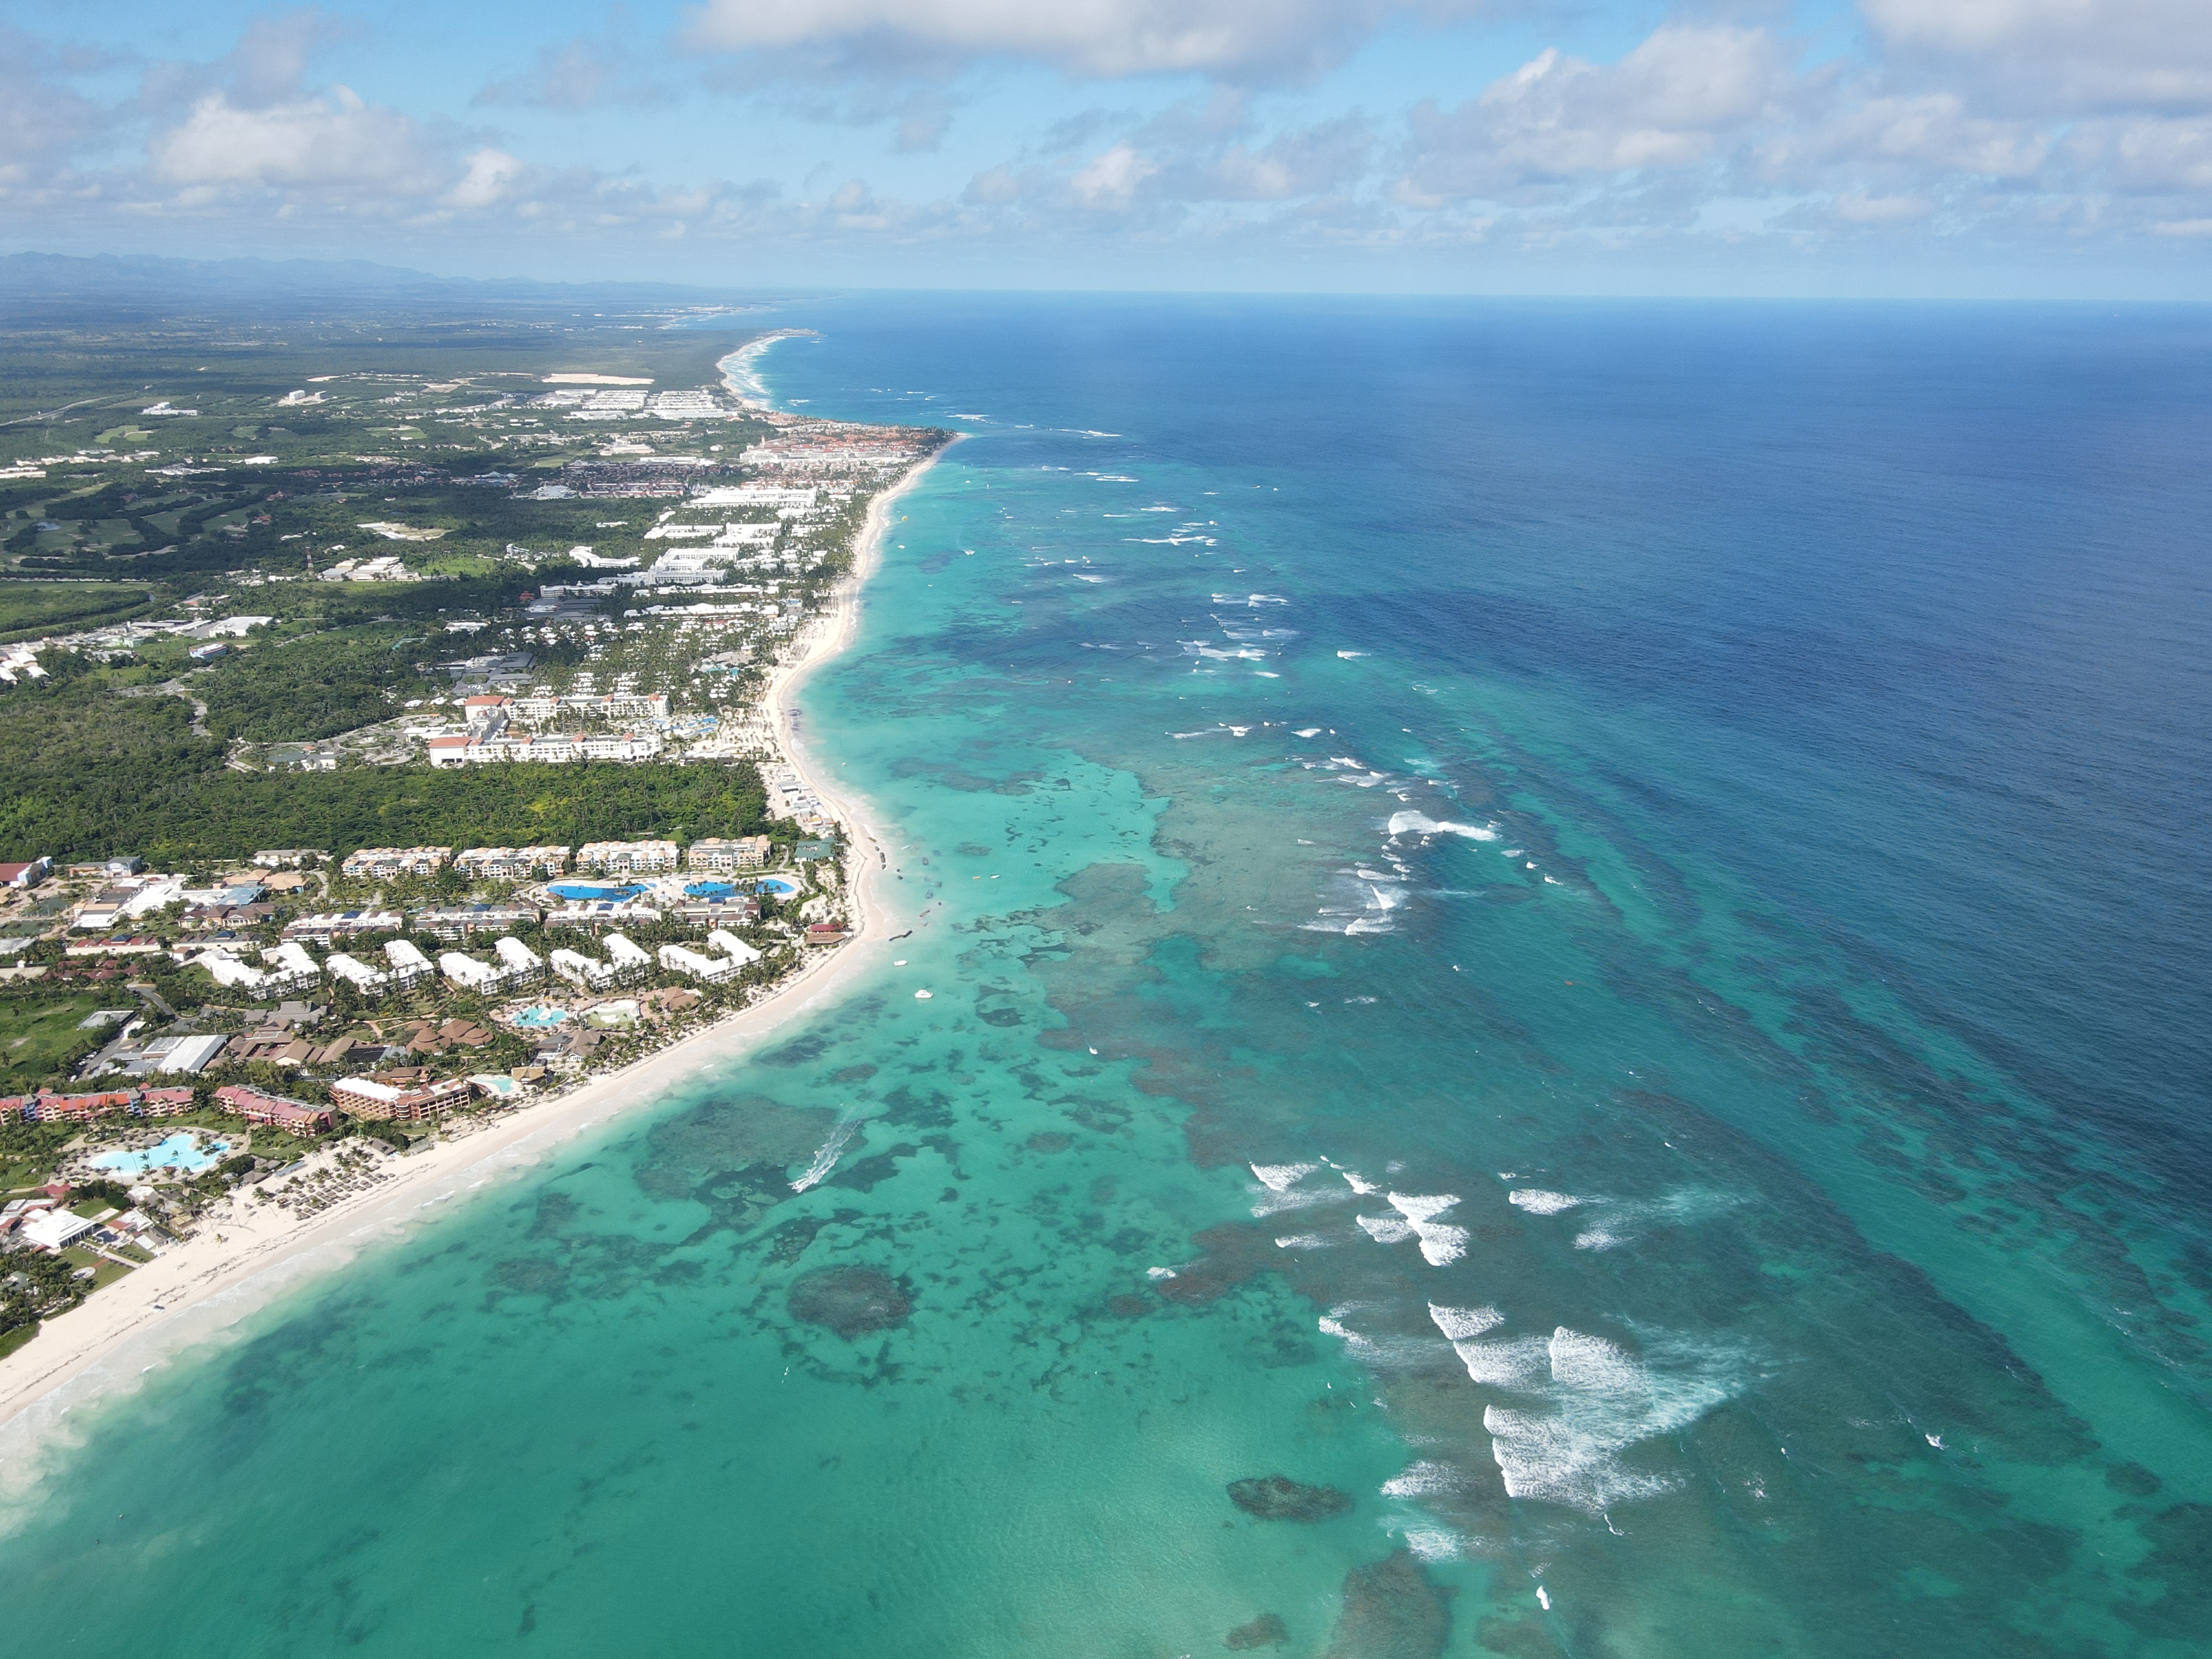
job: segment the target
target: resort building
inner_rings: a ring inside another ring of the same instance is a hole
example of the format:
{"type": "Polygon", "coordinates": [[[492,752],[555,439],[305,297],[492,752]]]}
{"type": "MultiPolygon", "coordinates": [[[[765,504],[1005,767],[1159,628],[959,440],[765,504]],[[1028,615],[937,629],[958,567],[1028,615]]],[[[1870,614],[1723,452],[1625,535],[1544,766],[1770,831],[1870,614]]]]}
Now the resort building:
{"type": "Polygon", "coordinates": [[[392,976],[344,952],[335,952],[326,958],[325,970],[332,979],[341,981],[362,992],[380,993],[390,987],[392,976]]]}
{"type": "Polygon", "coordinates": [[[408,988],[430,976],[434,971],[432,963],[417,947],[406,939],[389,941],[384,948],[393,979],[401,988],[408,988]]]}
{"type": "Polygon", "coordinates": [[[711,957],[678,944],[660,945],[658,954],[660,966],[666,970],[681,973],[708,983],[714,983],[731,977],[738,971],[742,964],[729,957],[711,957]]]}
{"type": "Polygon", "coordinates": [[[564,763],[589,760],[630,762],[651,759],[660,753],[665,744],[659,733],[648,733],[467,736],[447,735],[428,739],[425,756],[433,767],[447,768],[466,764],[501,763],[564,763]]]}
{"type": "Polygon", "coordinates": [[[251,861],[255,866],[271,870],[307,868],[316,863],[326,860],[328,854],[314,849],[266,849],[252,854],[251,861]]]}
{"type": "Polygon", "coordinates": [[[758,921],[760,915],[760,902],[749,896],[732,896],[725,897],[690,900],[671,908],[668,916],[689,928],[702,930],[730,924],[758,921]]]}
{"type": "Polygon", "coordinates": [[[772,854],[773,842],[766,836],[732,838],[705,837],[693,842],[686,855],[687,866],[693,871],[724,872],[764,868],[772,854]]]}
{"type": "Polygon", "coordinates": [[[260,989],[265,996],[310,990],[320,985],[323,972],[301,943],[290,939],[260,952],[267,969],[260,989]]]}
{"type": "Polygon", "coordinates": [[[578,869],[614,874],[647,874],[672,872],[678,867],[678,850],[673,842],[660,840],[626,842],[600,842],[586,843],[577,850],[576,860],[578,869]]]}
{"type": "Polygon", "coordinates": [[[516,939],[507,935],[495,941],[494,951],[507,979],[514,982],[523,982],[538,978],[545,969],[543,959],[516,939]]]}
{"type": "Polygon", "coordinates": [[[125,1090],[71,1095],[43,1092],[27,1098],[22,1111],[22,1121],[47,1123],[88,1121],[130,1111],[136,1103],[137,1091],[125,1090]]]}
{"type": "Polygon", "coordinates": [[[716,929],[707,934],[707,943],[742,966],[760,960],[763,954],[759,950],[725,930],[716,929]]]}
{"type": "Polygon", "coordinates": [[[298,918],[287,924],[282,933],[283,939],[326,944],[338,938],[400,931],[404,924],[399,912],[375,910],[353,910],[345,912],[318,914],[298,918]]]}
{"type": "Polygon", "coordinates": [[[215,1099],[225,1110],[256,1124],[266,1124],[295,1133],[306,1135],[327,1132],[334,1126],[335,1115],[331,1109],[270,1094],[246,1085],[229,1085],[215,1091],[215,1099]]]}
{"type": "Polygon", "coordinates": [[[26,1218],[18,1230],[19,1235],[26,1243],[58,1254],[93,1230],[97,1224],[58,1205],[26,1218]]]}
{"type": "Polygon", "coordinates": [[[491,879],[526,880],[539,875],[559,876],[566,867],[569,849],[563,845],[520,848],[479,848],[464,851],[454,860],[455,869],[465,877],[491,879]]]}
{"type": "Polygon", "coordinates": [[[194,959],[189,964],[209,973],[217,985],[227,989],[258,990],[267,977],[262,970],[248,966],[224,950],[210,950],[194,959]]]}
{"type": "Polygon", "coordinates": [[[404,849],[391,848],[362,848],[348,855],[341,866],[341,874],[349,878],[387,878],[404,876],[431,877],[451,860],[453,850],[451,847],[420,847],[404,849]]]}
{"type": "Polygon", "coordinates": [[[653,959],[646,951],[620,933],[610,933],[603,939],[608,961],[618,979],[630,979],[652,968],[653,959]]]}
{"type": "Polygon", "coordinates": [[[437,961],[444,976],[464,989],[478,992],[488,992],[497,988],[506,977],[502,970],[458,951],[442,952],[437,961]]]}
{"type": "Polygon", "coordinates": [[[435,1117],[446,1109],[465,1103],[472,1097],[473,1087],[465,1079],[404,1087],[362,1078],[340,1079],[331,1087],[333,1103],[339,1109],[358,1117],[384,1121],[416,1121],[435,1117]]]}
{"type": "Polygon", "coordinates": [[[483,904],[425,909],[412,913],[411,930],[449,941],[458,941],[476,932],[505,930],[538,924],[541,912],[529,906],[483,904]]]}
{"type": "Polygon", "coordinates": [[[513,720],[528,726],[557,720],[565,715],[617,723],[637,720],[662,721],[670,716],[667,694],[619,692],[605,696],[562,696],[543,691],[512,700],[507,708],[513,720]]]}
{"type": "Polygon", "coordinates": [[[626,901],[589,901],[574,902],[546,913],[543,925],[547,928],[575,928],[592,929],[629,924],[653,926],[663,919],[660,908],[634,899],[626,901]]]}
{"type": "Polygon", "coordinates": [[[549,960],[552,971],[565,981],[581,987],[594,988],[611,983],[615,976],[613,969],[605,963],[565,948],[557,948],[550,951],[549,960]]]}

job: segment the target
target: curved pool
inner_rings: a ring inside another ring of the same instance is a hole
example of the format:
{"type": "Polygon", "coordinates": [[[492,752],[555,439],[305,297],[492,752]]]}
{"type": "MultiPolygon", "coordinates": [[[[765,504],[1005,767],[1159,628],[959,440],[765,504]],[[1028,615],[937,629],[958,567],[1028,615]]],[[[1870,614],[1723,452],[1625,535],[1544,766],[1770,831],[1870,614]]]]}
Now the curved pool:
{"type": "Polygon", "coordinates": [[[539,1006],[528,1008],[510,1017],[510,1023],[517,1026],[530,1029],[540,1029],[556,1025],[568,1020],[571,1016],[567,1009],[556,1006],[539,1006]]]}
{"type": "Polygon", "coordinates": [[[173,1168],[188,1174],[197,1174],[211,1168],[230,1152],[230,1141],[213,1136],[204,1139],[191,1133],[173,1133],[152,1147],[136,1151],[115,1151],[90,1160],[91,1167],[114,1174],[140,1176],[157,1169],[173,1168]]]}
{"type": "Polygon", "coordinates": [[[611,885],[573,882],[561,882],[549,884],[546,890],[556,896],[566,900],[583,902],[623,902],[647,890],[643,886],[635,884],[611,885]]]}

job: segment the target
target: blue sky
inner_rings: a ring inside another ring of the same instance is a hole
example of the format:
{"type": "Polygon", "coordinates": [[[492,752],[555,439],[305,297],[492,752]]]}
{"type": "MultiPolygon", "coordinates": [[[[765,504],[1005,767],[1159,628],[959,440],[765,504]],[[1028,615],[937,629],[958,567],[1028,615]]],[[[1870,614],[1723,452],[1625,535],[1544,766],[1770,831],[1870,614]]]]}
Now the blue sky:
{"type": "Polygon", "coordinates": [[[1548,0],[686,0],[682,3],[374,3],[283,9],[214,2],[27,4],[0,4],[0,243],[13,250],[371,258],[456,275],[661,278],[736,284],[2212,299],[2212,20],[2206,0],[1889,0],[1697,5],[1548,0]]]}

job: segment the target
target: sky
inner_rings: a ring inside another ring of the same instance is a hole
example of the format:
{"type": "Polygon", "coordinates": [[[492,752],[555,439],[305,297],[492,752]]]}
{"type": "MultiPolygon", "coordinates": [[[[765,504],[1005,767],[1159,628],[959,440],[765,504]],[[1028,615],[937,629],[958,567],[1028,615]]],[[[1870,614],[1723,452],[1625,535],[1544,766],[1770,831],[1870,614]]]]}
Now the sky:
{"type": "Polygon", "coordinates": [[[664,280],[747,286],[1984,297],[2111,300],[2212,298],[2212,0],[1763,0],[1692,5],[1610,0],[653,0],[613,6],[568,0],[399,0],[276,9],[219,0],[0,0],[0,251],[368,258],[456,276],[664,280]]]}

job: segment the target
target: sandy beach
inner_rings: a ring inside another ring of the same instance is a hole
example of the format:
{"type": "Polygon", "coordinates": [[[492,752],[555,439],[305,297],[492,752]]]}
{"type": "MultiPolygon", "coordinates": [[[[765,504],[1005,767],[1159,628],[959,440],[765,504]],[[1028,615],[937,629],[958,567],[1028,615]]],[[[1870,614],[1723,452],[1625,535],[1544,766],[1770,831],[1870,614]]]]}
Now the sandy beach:
{"type": "Polygon", "coordinates": [[[786,759],[847,827],[851,939],[813,959],[769,996],[642,1059],[503,1115],[464,1121],[425,1148],[378,1164],[379,1182],[309,1218],[232,1198],[223,1219],[207,1219],[191,1237],[46,1324],[33,1341],[0,1362],[0,1468],[15,1474],[33,1449],[60,1428],[70,1407],[129,1383],[182,1347],[216,1338],[278,1296],[435,1216],[471,1192],[525,1175],[573,1139],[626,1112],[656,1103],[698,1074],[726,1066],[786,1024],[834,1000],[854,976],[884,956],[894,926],[882,892],[889,854],[863,800],[843,791],[797,732],[793,697],[808,676],[856,638],[864,585],[880,563],[897,502],[935,463],[932,456],[872,501],[851,573],[773,673],[762,700],[786,759]]]}

